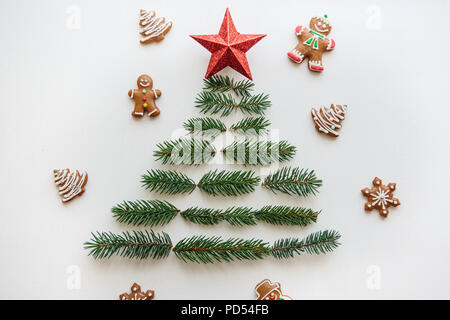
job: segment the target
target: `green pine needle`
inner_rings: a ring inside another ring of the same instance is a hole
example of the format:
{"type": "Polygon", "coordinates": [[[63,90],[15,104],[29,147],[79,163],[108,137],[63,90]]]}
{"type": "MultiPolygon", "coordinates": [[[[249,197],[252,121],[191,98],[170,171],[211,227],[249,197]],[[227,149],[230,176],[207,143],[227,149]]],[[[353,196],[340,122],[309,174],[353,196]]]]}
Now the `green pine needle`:
{"type": "Polygon", "coordinates": [[[162,194],[171,194],[190,193],[196,188],[195,182],[184,174],[175,171],[154,169],[156,170],[147,171],[147,174],[144,174],[141,181],[144,187],[148,190],[158,192],[162,194]]]}
{"type": "Polygon", "coordinates": [[[235,142],[224,149],[222,151],[227,158],[234,160],[237,164],[250,165],[267,165],[276,162],[283,162],[292,159],[296,152],[296,148],[284,140],[279,142],[275,142],[267,141],[263,142],[248,140],[241,142],[235,142]]]}
{"type": "Polygon", "coordinates": [[[232,125],[230,129],[234,132],[244,134],[254,135],[265,134],[268,132],[268,128],[271,124],[269,120],[268,120],[263,117],[246,117],[237,123],[232,125]]]}
{"type": "Polygon", "coordinates": [[[226,127],[224,123],[220,120],[208,117],[199,118],[194,118],[190,119],[183,123],[183,128],[195,137],[200,136],[205,136],[213,138],[217,137],[221,133],[226,131],[226,127]]]}
{"type": "Polygon", "coordinates": [[[173,251],[177,257],[185,262],[191,261],[193,262],[202,263],[227,262],[237,260],[253,260],[262,259],[270,254],[270,250],[266,243],[261,240],[255,239],[248,240],[231,238],[226,240],[224,240],[220,237],[192,236],[179,241],[173,249],[173,251]]]}
{"type": "Polygon", "coordinates": [[[165,141],[157,145],[158,150],[154,151],[155,160],[161,160],[165,164],[179,165],[183,164],[188,165],[197,165],[207,163],[216,155],[216,151],[209,141],[205,140],[181,138],[173,141],[165,141]]]}
{"type": "Polygon", "coordinates": [[[267,108],[271,106],[271,103],[267,94],[260,94],[249,96],[243,96],[238,103],[230,94],[220,93],[216,93],[208,91],[202,91],[197,97],[195,106],[201,109],[202,114],[203,113],[219,114],[224,117],[230,115],[233,111],[240,110],[244,113],[249,114],[255,114],[262,115],[267,108]]]}
{"type": "Polygon", "coordinates": [[[267,176],[261,186],[268,188],[274,192],[279,191],[283,193],[291,195],[296,194],[300,196],[306,196],[310,194],[316,195],[318,187],[322,186],[322,180],[318,180],[313,170],[286,167],[278,170],[274,173],[267,176]]]}
{"type": "Polygon", "coordinates": [[[218,75],[214,75],[208,79],[204,79],[204,90],[210,90],[214,92],[222,92],[233,91],[236,95],[245,96],[251,95],[249,91],[253,89],[254,84],[250,81],[246,79],[245,80],[237,81],[227,76],[218,75]]]}
{"type": "Polygon", "coordinates": [[[125,201],[121,204],[116,205],[112,209],[113,216],[118,222],[136,226],[148,226],[165,225],[175,218],[179,211],[175,206],[166,201],[154,200],[137,200],[135,201],[125,201]]]}
{"type": "Polygon", "coordinates": [[[302,240],[293,238],[289,238],[277,240],[270,249],[270,253],[276,258],[281,259],[293,258],[295,254],[301,255],[300,254],[305,252],[309,254],[324,254],[332,251],[340,245],[339,241],[340,235],[337,231],[331,230],[326,230],[310,234],[302,240]]]}
{"type": "Polygon", "coordinates": [[[289,225],[306,226],[312,223],[317,221],[317,217],[321,213],[310,209],[298,207],[280,206],[274,206],[268,205],[260,209],[255,212],[255,219],[276,225],[289,225]]]}
{"type": "Polygon", "coordinates": [[[131,233],[126,231],[121,234],[116,234],[109,232],[102,232],[92,233],[91,242],[84,242],[84,248],[90,251],[89,255],[91,255],[96,259],[109,258],[113,255],[117,255],[128,258],[133,258],[144,259],[149,258],[157,259],[164,258],[168,256],[173,246],[169,235],[163,232],[161,234],[157,234],[152,231],[132,231],[131,233]]]}
{"type": "Polygon", "coordinates": [[[251,225],[256,225],[256,221],[255,216],[251,208],[243,207],[232,207],[225,210],[205,208],[192,207],[185,210],[180,213],[183,218],[193,223],[205,225],[213,225],[217,224],[222,221],[225,221],[234,226],[251,225]]]}
{"type": "Polygon", "coordinates": [[[209,172],[202,177],[197,186],[207,194],[215,196],[219,195],[226,196],[233,196],[250,193],[254,191],[256,186],[260,181],[259,177],[255,176],[255,172],[251,171],[228,171],[224,170],[219,172],[215,170],[209,172]]]}

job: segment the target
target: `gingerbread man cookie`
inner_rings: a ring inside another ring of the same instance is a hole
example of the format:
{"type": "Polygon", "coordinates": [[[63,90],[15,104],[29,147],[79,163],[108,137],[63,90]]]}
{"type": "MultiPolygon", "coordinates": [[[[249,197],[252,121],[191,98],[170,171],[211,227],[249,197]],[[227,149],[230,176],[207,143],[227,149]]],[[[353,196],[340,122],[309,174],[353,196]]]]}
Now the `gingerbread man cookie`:
{"type": "Polygon", "coordinates": [[[150,117],[154,117],[159,116],[160,112],[159,108],[155,105],[155,100],[160,97],[162,93],[159,89],[153,89],[153,82],[151,77],[143,73],[137,80],[138,89],[134,89],[128,91],[128,96],[135,101],[135,106],[132,115],[136,117],[143,117],[145,110],[150,117]]]}
{"type": "Polygon", "coordinates": [[[388,208],[392,206],[396,207],[396,206],[400,205],[400,201],[392,196],[396,188],[396,183],[390,183],[386,186],[382,184],[382,180],[377,177],[373,180],[373,188],[366,188],[361,190],[363,195],[368,198],[368,200],[365,205],[365,210],[370,211],[373,209],[377,209],[382,217],[387,217],[389,213],[388,208]]]}
{"type": "Polygon", "coordinates": [[[288,296],[282,294],[281,287],[281,285],[277,282],[273,283],[268,279],[264,279],[264,280],[257,284],[256,288],[255,286],[255,291],[257,295],[257,300],[292,300],[292,298],[288,296]]]}
{"type": "Polygon", "coordinates": [[[310,21],[309,28],[302,26],[296,26],[295,32],[299,41],[296,47],[292,51],[288,52],[288,56],[293,62],[300,63],[308,56],[309,70],[319,72],[324,70],[322,63],[322,52],[334,49],[335,45],[335,41],[331,38],[326,37],[330,32],[332,28],[327,18],[327,14],[322,17],[313,17],[310,21]]]}
{"type": "Polygon", "coordinates": [[[145,292],[141,291],[141,287],[136,283],[135,282],[131,288],[131,293],[124,293],[119,296],[120,301],[121,300],[152,300],[154,297],[154,291],[152,290],[148,290],[145,292]]]}

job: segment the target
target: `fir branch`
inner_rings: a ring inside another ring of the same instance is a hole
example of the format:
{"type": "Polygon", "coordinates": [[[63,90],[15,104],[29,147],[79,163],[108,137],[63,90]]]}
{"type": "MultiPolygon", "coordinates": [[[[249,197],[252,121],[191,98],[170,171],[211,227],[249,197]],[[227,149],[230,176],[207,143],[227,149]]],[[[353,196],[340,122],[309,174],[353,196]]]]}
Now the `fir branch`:
{"type": "Polygon", "coordinates": [[[322,184],[322,180],[318,180],[313,170],[285,167],[278,170],[274,173],[267,176],[262,184],[262,186],[274,191],[272,192],[279,191],[291,195],[296,194],[300,196],[306,196],[310,194],[316,195],[317,190],[322,184]]]}
{"type": "Polygon", "coordinates": [[[167,171],[158,169],[154,170],[153,169],[142,176],[141,182],[146,189],[164,194],[171,194],[190,193],[196,188],[195,182],[184,174],[174,171],[167,170],[167,171]]]}
{"type": "Polygon", "coordinates": [[[230,129],[232,131],[237,133],[248,134],[252,134],[256,135],[268,133],[268,129],[267,129],[270,125],[270,121],[266,119],[263,117],[246,117],[237,123],[233,124],[230,129]]]}
{"type": "Polygon", "coordinates": [[[219,172],[215,170],[209,172],[202,177],[197,186],[207,194],[215,196],[219,195],[226,196],[234,196],[253,192],[255,190],[255,186],[259,183],[260,179],[253,171],[228,171],[224,170],[219,172]]]}
{"type": "Polygon", "coordinates": [[[219,114],[224,117],[229,115],[234,111],[240,109],[243,113],[263,115],[266,108],[271,106],[269,96],[265,94],[260,94],[242,97],[238,104],[230,94],[216,93],[208,91],[202,91],[197,97],[195,106],[201,109],[202,114],[203,113],[219,114]]]}
{"type": "Polygon", "coordinates": [[[204,90],[210,90],[214,92],[222,92],[233,91],[236,95],[245,96],[251,95],[249,91],[253,89],[254,83],[246,79],[237,82],[233,79],[227,76],[218,75],[214,75],[208,79],[204,79],[204,90]]]}
{"type": "Polygon", "coordinates": [[[232,238],[224,240],[220,237],[193,236],[179,241],[173,249],[173,251],[177,257],[185,262],[190,261],[200,263],[209,263],[239,260],[253,260],[262,259],[270,254],[270,250],[266,242],[256,239],[252,239],[248,240],[232,238]]]}
{"type": "Polygon", "coordinates": [[[273,206],[269,205],[257,210],[254,214],[256,219],[262,221],[272,224],[277,225],[291,225],[306,226],[312,223],[317,221],[317,217],[321,213],[310,209],[298,207],[280,206],[273,206]]]}
{"type": "Polygon", "coordinates": [[[130,232],[123,232],[122,235],[109,232],[97,232],[96,234],[92,233],[91,242],[84,242],[84,248],[90,251],[89,255],[91,255],[96,259],[109,258],[113,255],[117,255],[128,258],[132,258],[145,259],[150,257],[154,259],[164,258],[168,256],[173,246],[169,235],[163,232],[161,234],[157,234],[152,231],[134,231],[130,232]]]}
{"type": "Polygon", "coordinates": [[[246,140],[242,142],[235,142],[224,149],[222,151],[227,158],[234,160],[237,164],[250,165],[265,165],[277,162],[281,162],[289,160],[296,154],[296,148],[284,140],[276,143],[269,141],[263,142],[246,140]]]}
{"type": "Polygon", "coordinates": [[[136,226],[149,226],[164,225],[173,220],[180,210],[168,202],[167,201],[153,200],[137,200],[135,201],[125,201],[121,204],[116,205],[112,209],[113,216],[118,222],[136,226]]]}
{"type": "Polygon", "coordinates": [[[205,225],[213,225],[217,224],[222,221],[225,221],[234,226],[251,225],[256,225],[256,221],[255,216],[251,208],[243,207],[232,207],[224,210],[205,208],[192,207],[185,210],[180,213],[183,218],[193,223],[205,225]]]}
{"type": "Polygon", "coordinates": [[[326,230],[310,234],[302,240],[293,238],[289,238],[277,240],[273,245],[270,250],[271,255],[279,259],[293,258],[295,253],[299,255],[305,252],[309,254],[324,254],[332,251],[340,245],[339,241],[340,235],[337,231],[331,230],[326,230]]]}
{"type": "Polygon", "coordinates": [[[226,127],[224,123],[220,120],[208,117],[198,118],[194,118],[190,119],[183,123],[183,128],[195,137],[200,136],[207,136],[213,138],[217,137],[221,133],[226,131],[226,127]]]}
{"type": "Polygon", "coordinates": [[[172,141],[164,141],[163,143],[157,144],[158,150],[154,151],[155,160],[161,160],[165,164],[169,164],[178,165],[182,164],[191,165],[197,165],[209,162],[215,155],[216,151],[209,141],[205,140],[180,138],[180,139],[172,141]]]}

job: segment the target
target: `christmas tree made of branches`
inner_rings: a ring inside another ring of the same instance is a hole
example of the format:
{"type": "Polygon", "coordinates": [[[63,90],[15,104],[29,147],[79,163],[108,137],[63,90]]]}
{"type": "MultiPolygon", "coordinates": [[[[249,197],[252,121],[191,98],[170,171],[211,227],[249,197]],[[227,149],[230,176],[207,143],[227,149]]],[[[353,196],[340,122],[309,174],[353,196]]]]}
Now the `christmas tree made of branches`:
{"type": "MultiPolygon", "coordinates": [[[[248,80],[237,81],[227,76],[216,75],[204,80],[204,87],[195,100],[195,106],[204,116],[186,120],[183,124],[187,136],[172,140],[167,140],[157,144],[154,153],[155,160],[165,165],[180,166],[175,170],[150,169],[142,175],[141,183],[146,190],[162,194],[191,194],[196,188],[207,195],[220,197],[237,196],[253,192],[260,187],[274,192],[303,197],[317,194],[322,183],[313,170],[295,167],[282,167],[264,178],[259,177],[254,170],[212,170],[205,173],[199,181],[195,181],[182,172],[183,165],[198,166],[209,163],[217,155],[246,167],[265,166],[277,162],[282,163],[294,159],[297,149],[287,141],[258,140],[269,132],[270,122],[264,115],[271,106],[269,95],[261,93],[253,95],[254,83],[248,80]],[[213,145],[214,139],[228,131],[241,138],[217,151],[213,145]],[[237,111],[245,117],[228,127],[222,119],[237,111]]],[[[242,260],[255,260],[271,256],[277,259],[287,259],[303,253],[322,254],[330,252],[339,246],[340,233],[333,230],[318,231],[303,238],[282,238],[270,244],[261,239],[224,238],[219,236],[209,237],[201,235],[189,236],[174,244],[167,233],[156,233],[149,229],[144,231],[133,231],[116,234],[109,232],[95,232],[84,246],[94,258],[108,258],[114,255],[130,258],[145,259],[149,258],[158,259],[167,257],[171,252],[183,262],[209,263],[242,260]]],[[[112,213],[117,222],[135,226],[149,227],[166,225],[178,216],[194,224],[215,225],[224,222],[234,226],[255,225],[261,222],[276,225],[291,225],[304,227],[316,222],[320,212],[307,208],[268,204],[258,209],[242,206],[219,209],[196,207],[179,209],[169,202],[156,200],[128,200],[113,206],[112,213]]]]}

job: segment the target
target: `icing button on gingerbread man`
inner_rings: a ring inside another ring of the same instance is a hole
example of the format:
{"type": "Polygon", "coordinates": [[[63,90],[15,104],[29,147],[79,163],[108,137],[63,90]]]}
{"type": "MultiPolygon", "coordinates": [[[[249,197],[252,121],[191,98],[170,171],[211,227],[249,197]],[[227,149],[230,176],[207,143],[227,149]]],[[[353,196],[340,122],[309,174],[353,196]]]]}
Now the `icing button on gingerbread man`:
{"type": "Polygon", "coordinates": [[[156,105],[155,100],[160,97],[162,93],[159,89],[153,89],[153,82],[151,77],[145,74],[138,76],[137,83],[138,89],[133,89],[128,91],[128,96],[135,101],[135,106],[132,115],[135,117],[140,117],[144,116],[144,112],[148,113],[149,117],[155,117],[160,114],[160,110],[156,105]]]}
{"type": "Polygon", "coordinates": [[[301,63],[307,56],[308,58],[309,69],[312,71],[320,72],[324,70],[322,63],[322,52],[334,49],[335,45],[334,39],[325,37],[330,33],[332,28],[331,25],[327,19],[327,14],[322,17],[313,17],[310,21],[309,28],[302,26],[296,26],[295,32],[299,41],[296,47],[287,54],[290,59],[297,63],[301,63]]]}

